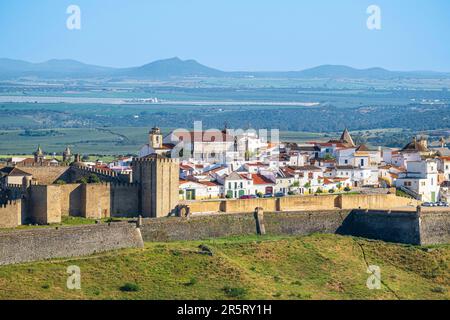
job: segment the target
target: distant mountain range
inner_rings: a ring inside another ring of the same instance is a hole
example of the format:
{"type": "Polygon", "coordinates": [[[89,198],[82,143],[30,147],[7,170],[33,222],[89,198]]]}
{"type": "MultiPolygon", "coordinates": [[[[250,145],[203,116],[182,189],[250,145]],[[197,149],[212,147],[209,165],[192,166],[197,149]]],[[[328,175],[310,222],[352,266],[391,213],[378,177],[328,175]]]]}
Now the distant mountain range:
{"type": "Polygon", "coordinates": [[[183,60],[176,58],[160,60],[141,66],[129,68],[112,68],[86,64],[75,60],[51,60],[41,63],[32,63],[20,60],[6,59],[0,59],[0,79],[11,79],[29,77],[48,79],[75,78],[120,78],[143,79],[158,79],[200,77],[214,77],[247,78],[255,77],[312,79],[313,78],[340,79],[344,78],[351,79],[388,79],[411,78],[422,79],[426,78],[437,79],[450,78],[450,73],[427,71],[392,71],[381,68],[358,69],[346,66],[334,65],[324,65],[300,71],[268,72],[227,72],[205,66],[194,60],[183,60]]]}

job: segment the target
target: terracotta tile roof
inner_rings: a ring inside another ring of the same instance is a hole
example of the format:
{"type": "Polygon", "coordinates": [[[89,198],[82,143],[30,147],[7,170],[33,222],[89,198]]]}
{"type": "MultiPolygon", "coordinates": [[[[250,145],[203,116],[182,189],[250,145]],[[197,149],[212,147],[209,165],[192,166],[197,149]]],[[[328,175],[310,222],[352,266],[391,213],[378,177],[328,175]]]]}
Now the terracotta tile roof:
{"type": "Polygon", "coordinates": [[[295,171],[318,171],[316,172],[322,171],[322,169],[318,167],[311,165],[307,165],[303,166],[299,166],[295,167],[293,166],[288,167],[295,171]]]}
{"type": "Polygon", "coordinates": [[[209,187],[213,187],[220,186],[222,185],[218,183],[213,181],[199,181],[199,183],[205,185],[209,187]]]}
{"type": "Polygon", "coordinates": [[[180,164],[180,169],[185,170],[193,170],[194,168],[188,165],[180,164]]]}
{"type": "Polygon", "coordinates": [[[363,144],[359,146],[356,150],[357,151],[370,151],[368,147],[365,145],[363,144]]]}
{"type": "Polygon", "coordinates": [[[9,176],[32,176],[32,175],[17,168],[13,168],[8,175],[9,176]]]}
{"type": "Polygon", "coordinates": [[[247,163],[246,165],[251,167],[258,166],[267,166],[269,165],[259,162],[257,163],[247,163]]]}
{"type": "MultiPolygon", "coordinates": [[[[170,143],[166,144],[161,144],[163,145],[159,148],[154,148],[154,150],[171,150],[175,148],[175,145],[170,143]]],[[[150,144],[146,144],[146,146],[151,147],[150,144]]]]}
{"type": "Polygon", "coordinates": [[[269,179],[262,175],[258,174],[252,174],[252,178],[254,186],[255,185],[260,185],[273,184],[273,182],[269,179]]]}
{"type": "MultiPolygon", "coordinates": [[[[35,158],[28,158],[22,161],[17,163],[18,165],[25,166],[35,165],[36,163],[34,159],[35,158]]],[[[53,161],[53,159],[44,159],[43,162],[44,165],[48,165],[49,163],[53,161]]]]}
{"type": "Polygon", "coordinates": [[[219,168],[209,169],[208,169],[203,172],[208,173],[215,173],[221,170],[227,169],[227,167],[217,167],[219,168]]]}

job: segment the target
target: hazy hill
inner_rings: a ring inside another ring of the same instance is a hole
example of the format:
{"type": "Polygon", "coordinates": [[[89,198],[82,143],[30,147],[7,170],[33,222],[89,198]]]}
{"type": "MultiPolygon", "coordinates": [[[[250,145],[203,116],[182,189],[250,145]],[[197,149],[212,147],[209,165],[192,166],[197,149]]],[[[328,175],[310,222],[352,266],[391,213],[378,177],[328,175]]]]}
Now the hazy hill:
{"type": "Polygon", "coordinates": [[[74,60],[51,60],[40,63],[32,63],[20,60],[0,59],[0,78],[5,79],[24,77],[51,78],[118,78],[157,79],[195,77],[227,77],[231,78],[254,77],[289,78],[321,78],[340,79],[344,78],[351,79],[366,79],[427,78],[435,79],[450,78],[450,73],[443,73],[428,71],[414,71],[408,72],[392,71],[381,68],[358,69],[346,66],[336,65],[324,65],[300,71],[266,72],[227,72],[205,66],[194,60],[182,60],[176,57],[170,59],[158,60],[142,66],[127,68],[110,68],[87,64],[74,60]]]}
{"type": "Polygon", "coordinates": [[[63,59],[64,60],[54,59],[40,63],[32,63],[20,60],[4,59],[0,59],[0,77],[3,78],[31,77],[48,78],[82,77],[91,77],[104,76],[114,71],[113,68],[102,67],[83,63],[75,60],[63,59]]]}
{"type": "Polygon", "coordinates": [[[160,60],[138,67],[119,70],[114,74],[127,77],[148,78],[157,78],[180,77],[220,77],[225,75],[225,72],[205,66],[194,60],[182,60],[176,57],[170,59],[160,60]]]}

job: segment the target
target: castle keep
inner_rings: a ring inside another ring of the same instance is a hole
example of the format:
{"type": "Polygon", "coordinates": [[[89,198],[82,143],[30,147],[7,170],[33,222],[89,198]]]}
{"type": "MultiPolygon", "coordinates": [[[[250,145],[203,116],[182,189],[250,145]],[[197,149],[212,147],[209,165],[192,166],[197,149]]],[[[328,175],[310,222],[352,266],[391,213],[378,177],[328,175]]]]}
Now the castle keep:
{"type": "Polygon", "coordinates": [[[178,160],[165,158],[154,154],[143,158],[135,158],[132,164],[133,172],[133,181],[139,185],[139,211],[145,217],[164,217],[174,210],[178,203],[179,193],[179,165],[178,160]]]}

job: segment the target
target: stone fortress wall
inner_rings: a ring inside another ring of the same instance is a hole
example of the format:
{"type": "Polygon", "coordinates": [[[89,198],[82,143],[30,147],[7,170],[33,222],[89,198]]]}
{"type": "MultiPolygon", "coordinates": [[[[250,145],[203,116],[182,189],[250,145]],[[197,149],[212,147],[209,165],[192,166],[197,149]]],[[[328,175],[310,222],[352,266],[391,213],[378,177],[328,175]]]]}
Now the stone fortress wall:
{"type": "Polygon", "coordinates": [[[21,224],[22,212],[22,200],[12,200],[14,201],[9,201],[5,204],[0,204],[0,228],[12,228],[16,227],[21,224]]]}
{"type": "Polygon", "coordinates": [[[55,185],[33,185],[29,187],[27,194],[32,204],[27,210],[27,215],[26,220],[32,223],[45,224],[60,223],[63,216],[74,216],[95,219],[99,219],[111,217],[137,217],[139,214],[138,201],[139,185],[135,184],[119,183],[101,183],[97,184],[77,184],[55,185]]]}
{"type": "Polygon", "coordinates": [[[138,219],[136,223],[124,222],[73,227],[64,227],[0,232],[0,265],[27,262],[48,259],[88,255],[100,252],[125,248],[142,248],[144,241],[154,241],[158,242],[198,240],[221,237],[261,234],[261,229],[267,235],[306,235],[314,233],[325,233],[356,236],[379,240],[417,245],[426,245],[450,242],[450,214],[439,212],[413,212],[369,210],[329,210],[294,212],[264,212],[259,208],[255,213],[197,215],[189,217],[174,217],[138,219]]]}
{"type": "Polygon", "coordinates": [[[22,167],[21,170],[31,173],[35,181],[25,180],[22,185],[10,186],[12,199],[7,199],[7,204],[0,206],[0,228],[12,228],[24,223],[52,224],[61,222],[63,216],[77,216],[95,219],[110,217],[145,217],[136,224],[124,223],[100,224],[76,227],[50,227],[43,229],[21,230],[0,232],[0,264],[18,263],[52,258],[69,257],[128,247],[141,247],[143,241],[195,240],[209,238],[252,234],[264,232],[275,235],[304,235],[316,232],[351,235],[402,243],[417,244],[449,243],[450,239],[450,212],[416,211],[418,201],[390,194],[295,196],[283,198],[178,202],[178,165],[177,161],[156,157],[135,160],[133,164],[133,183],[124,183],[117,179],[109,180],[99,173],[104,183],[92,184],[71,183],[84,174],[88,175],[94,173],[84,168],[62,167],[22,167]],[[65,184],[53,184],[59,180],[70,182],[65,184]],[[259,209],[256,220],[255,208],[259,209]],[[180,217],[167,217],[176,214],[180,217]]]}
{"type": "Polygon", "coordinates": [[[108,170],[98,169],[91,169],[78,164],[67,167],[37,166],[24,166],[19,168],[23,171],[29,173],[32,177],[26,177],[21,185],[8,185],[7,193],[2,193],[4,199],[0,198],[0,203],[5,203],[2,210],[5,218],[0,215],[0,228],[15,227],[21,224],[47,224],[60,223],[63,216],[77,216],[86,218],[97,219],[112,217],[136,217],[140,215],[147,217],[160,217],[175,213],[178,202],[179,165],[176,160],[155,157],[155,158],[136,159],[133,168],[133,174],[126,179],[121,175],[108,170]],[[10,218],[6,219],[6,213],[15,212],[15,208],[11,206],[10,200],[20,201],[22,213],[17,223],[12,223],[10,218]],[[74,182],[93,174],[97,175],[103,183],[82,184],[74,182]],[[134,183],[125,182],[134,176],[134,183]]]}
{"type": "Polygon", "coordinates": [[[101,252],[126,248],[140,248],[144,246],[140,232],[135,224],[124,222],[125,223],[103,224],[74,227],[54,228],[0,232],[0,265],[20,263],[56,258],[75,257],[88,255],[101,252]]]}
{"type": "Polygon", "coordinates": [[[341,195],[334,195],[291,196],[280,198],[233,200],[189,201],[181,202],[189,208],[191,213],[216,213],[220,212],[231,213],[248,213],[253,212],[255,207],[261,207],[265,212],[288,211],[306,211],[350,209],[361,209],[400,210],[408,207],[414,209],[421,203],[416,200],[407,198],[399,197],[394,194],[381,194],[341,195]]]}

